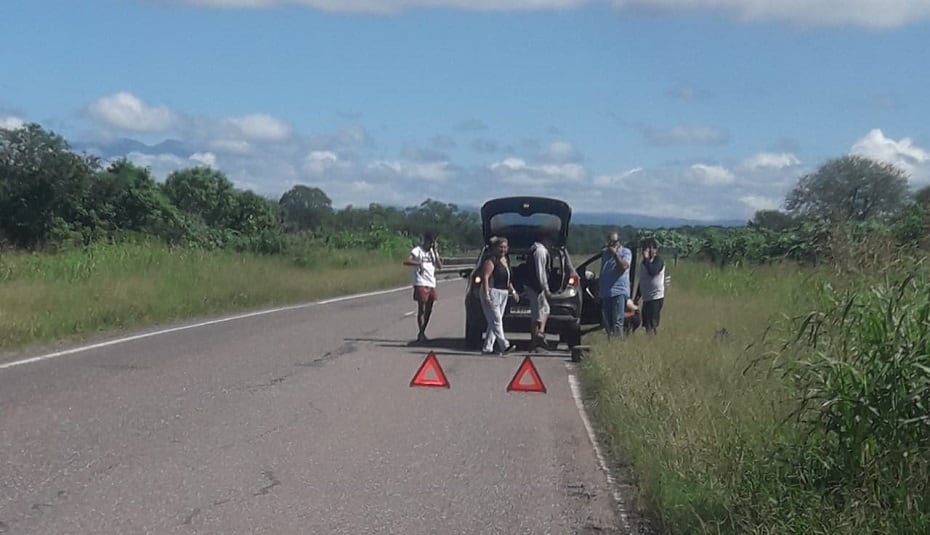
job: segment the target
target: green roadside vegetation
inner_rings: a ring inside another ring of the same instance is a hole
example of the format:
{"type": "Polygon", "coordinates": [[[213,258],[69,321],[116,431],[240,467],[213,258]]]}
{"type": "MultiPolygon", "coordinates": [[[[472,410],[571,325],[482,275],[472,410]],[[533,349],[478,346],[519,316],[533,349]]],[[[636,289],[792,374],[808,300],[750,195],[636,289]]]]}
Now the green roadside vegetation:
{"type": "Polygon", "coordinates": [[[618,345],[598,333],[591,337],[592,352],[583,362],[584,377],[595,415],[612,455],[634,475],[640,508],[647,510],[662,533],[846,534],[879,533],[914,534],[930,532],[930,270],[921,250],[900,250],[888,241],[848,242],[845,254],[835,253],[849,262],[816,267],[785,264],[722,267],[688,261],[667,268],[673,282],[668,289],[660,333],[655,338],[639,331],[618,345]]]}
{"type": "Polygon", "coordinates": [[[321,250],[311,259],[296,259],[219,250],[174,248],[158,243],[99,244],[56,254],[6,254],[0,258],[0,354],[35,344],[79,340],[106,332],[268,306],[296,303],[376,289],[395,287],[408,283],[409,274],[395,255],[377,252],[348,250],[321,250]]]}

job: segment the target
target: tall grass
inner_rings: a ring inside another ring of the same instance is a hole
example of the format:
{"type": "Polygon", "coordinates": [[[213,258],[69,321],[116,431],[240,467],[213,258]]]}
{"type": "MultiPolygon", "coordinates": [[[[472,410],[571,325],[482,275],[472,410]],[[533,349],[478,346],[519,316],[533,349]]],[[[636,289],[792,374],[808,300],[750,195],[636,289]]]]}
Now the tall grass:
{"type": "Polygon", "coordinates": [[[117,245],[101,244],[57,254],[3,254],[0,258],[0,352],[43,342],[83,338],[100,332],[190,317],[268,305],[295,302],[400,284],[406,281],[406,272],[397,256],[380,252],[318,249],[290,258],[169,247],[151,243],[125,243],[117,245]]]}
{"type": "Polygon", "coordinates": [[[660,334],[655,338],[639,333],[618,344],[595,334],[592,353],[583,368],[604,434],[617,459],[629,464],[637,479],[643,507],[654,512],[659,528],[669,533],[930,533],[926,490],[930,428],[928,424],[930,280],[922,273],[907,278],[831,280],[831,274],[781,266],[757,268],[713,268],[683,262],[672,270],[674,285],[668,290],[660,334]]]}

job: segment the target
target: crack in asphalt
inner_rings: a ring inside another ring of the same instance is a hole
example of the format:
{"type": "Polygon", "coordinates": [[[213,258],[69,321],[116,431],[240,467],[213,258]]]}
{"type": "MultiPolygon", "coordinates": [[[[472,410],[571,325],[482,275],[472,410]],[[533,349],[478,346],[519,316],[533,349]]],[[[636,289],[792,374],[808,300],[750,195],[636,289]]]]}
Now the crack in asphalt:
{"type": "Polygon", "coordinates": [[[315,403],[309,400],[308,405],[315,413],[322,415],[324,414],[324,411],[315,405],[315,403]]]}
{"type": "MultiPolygon", "coordinates": [[[[194,520],[204,512],[204,508],[199,507],[195,507],[182,521],[182,525],[191,526],[194,520]]],[[[225,498],[221,499],[214,500],[210,506],[206,507],[206,509],[210,509],[228,503],[233,500],[229,498],[225,498]]]]}
{"type": "Polygon", "coordinates": [[[269,485],[261,488],[255,493],[253,493],[253,496],[268,495],[272,488],[280,485],[282,483],[275,476],[272,470],[268,470],[261,473],[269,481],[269,485]]]}
{"type": "Polygon", "coordinates": [[[198,507],[199,508],[194,508],[192,512],[182,521],[183,525],[191,525],[195,517],[196,517],[201,513],[201,509],[198,507]]]}
{"type": "Polygon", "coordinates": [[[138,365],[132,364],[101,364],[97,365],[92,365],[91,367],[99,369],[117,371],[147,370],[151,370],[151,366],[138,365]]]}
{"type": "Polygon", "coordinates": [[[569,496],[576,497],[580,497],[589,500],[594,498],[598,496],[597,492],[588,491],[583,482],[578,484],[573,484],[567,485],[568,491],[569,496]]]}
{"type": "Polygon", "coordinates": [[[306,416],[303,414],[297,414],[288,421],[261,432],[246,439],[245,442],[251,444],[269,435],[292,426],[293,426],[306,416]]]}
{"type": "Polygon", "coordinates": [[[249,391],[253,392],[260,389],[269,388],[276,386],[283,383],[286,379],[293,375],[292,373],[288,373],[282,376],[271,378],[267,383],[259,383],[248,387],[249,391]]]}
{"type": "Polygon", "coordinates": [[[357,346],[352,342],[345,342],[334,350],[325,353],[321,356],[309,361],[301,361],[295,362],[294,366],[299,367],[306,367],[315,368],[323,366],[329,362],[338,358],[344,355],[353,353],[357,350],[357,346]]]}
{"type": "Polygon", "coordinates": [[[41,513],[44,513],[45,509],[49,509],[52,508],[52,504],[44,503],[36,503],[31,506],[31,510],[37,511],[41,513]]]}

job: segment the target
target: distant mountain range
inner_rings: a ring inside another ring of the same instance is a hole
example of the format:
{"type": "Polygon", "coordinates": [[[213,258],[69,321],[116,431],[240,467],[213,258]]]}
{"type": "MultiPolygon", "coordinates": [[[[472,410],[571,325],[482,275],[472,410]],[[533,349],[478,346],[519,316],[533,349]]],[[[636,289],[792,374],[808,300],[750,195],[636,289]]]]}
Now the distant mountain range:
{"type": "Polygon", "coordinates": [[[128,138],[122,138],[117,140],[102,143],[82,142],[72,143],[72,149],[97,155],[105,159],[122,157],[133,152],[138,152],[148,154],[169,154],[183,158],[187,158],[194,152],[181,141],[168,139],[155,145],[148,145],[142,142],[128,138]]]}
{"type": "Polygon", "coordinates": [[[708,221],[666,217],[661,217],[619,213],[581,213],[577,212],[572,214],[572,224],[578,224],[624,226],[628,225],[637,228],[676,228],[686,226],[708,226],[739,227],[747,225],[747,220],[724,219],[708,221]]]}
{"type": "MultiPolygon", "coordinates": [[[[728,227],[739,227],[746,226],[748,220],[736,219],[704,220],[693,220],[681,218],[649,216],[633,214],[619,213],[573,212],[571,222],[577,225],[591,225],[621,227],[626,226],[645,229],[672,228],[678,228],[686,226],[705,227],[713,226],[728,227]]],[[[468,205],[457,205],[460,210],[480,214],[480,207],[468,205]]]]}

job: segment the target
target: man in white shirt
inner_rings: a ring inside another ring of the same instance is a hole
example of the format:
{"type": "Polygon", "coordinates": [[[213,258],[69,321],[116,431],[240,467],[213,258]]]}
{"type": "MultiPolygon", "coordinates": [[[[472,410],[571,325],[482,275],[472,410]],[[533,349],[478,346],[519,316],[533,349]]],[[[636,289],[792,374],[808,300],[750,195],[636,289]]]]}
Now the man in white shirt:
{"type": "Polygon", "coordinates": [[[441,269],[442,265],[441,260],[436,250],[436,234],[430,230],[423,234],[423,240],[421,244],[413,248],[404,261],[403,265],[415,267],[412,274],[413,298],[418,304],[417,324],[419,329],[416,342],[428,342],[425,332],[429,322],[434,303],[437,299],[436,280],[435,272],[437,268],[441,269]]]}

